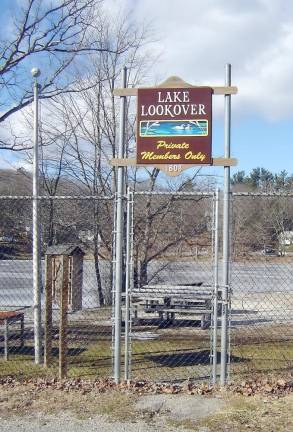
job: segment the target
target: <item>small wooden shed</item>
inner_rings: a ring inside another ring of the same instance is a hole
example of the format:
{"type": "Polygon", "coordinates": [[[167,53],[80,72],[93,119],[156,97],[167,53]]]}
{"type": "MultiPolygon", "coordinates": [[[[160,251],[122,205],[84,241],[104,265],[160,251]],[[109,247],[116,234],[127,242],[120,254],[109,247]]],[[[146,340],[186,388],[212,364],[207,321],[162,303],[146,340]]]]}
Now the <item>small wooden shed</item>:
{"type": "Polygon", "coordinates": [[[51,285],[52,300],[53,304],[60,306],[61,292],[63,284],[63,275],[65,271],[68,276],[68,310],[73,311],[77,311],[82,309],[82,292],[83,270],[83,264],[84,252],[80,246],[71,244],[61,244],[48,247],[46,251],[46,286],[51,285]],[[64,265],[68,266],[68,268],[64,269],[64,265]]]}

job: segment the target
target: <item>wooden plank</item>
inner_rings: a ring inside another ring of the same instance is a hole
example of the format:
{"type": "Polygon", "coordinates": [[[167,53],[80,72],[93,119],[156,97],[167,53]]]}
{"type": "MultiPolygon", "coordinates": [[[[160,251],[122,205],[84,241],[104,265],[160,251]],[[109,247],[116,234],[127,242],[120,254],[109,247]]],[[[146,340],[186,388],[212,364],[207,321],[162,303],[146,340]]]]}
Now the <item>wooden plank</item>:
{"type": "Polygon", "coordinates": [[[236,166],[238,162],[236,158],[226,158],[221,157],[217,158],[213,158],[213,161],[212,166],[236,166]]]}
{"type": "Polygon", "coordinates": [[[20,319],[20,328],[21,340],[21,344],[20,346],[22,350],[24,347],[24,314],[20,319]]]}
{"type": "Polygon", "coordinates": [[[195,309],[191,309],[193,310],[188,309],[178,308],[174,309],[170,308],[161,308],[163,309],[159,309],[156,311],[154,308],[154,312],[163,312],[174,313],[183,314],[198,315],[205,314],[209,314],[213,311],[210,309],[199,309],[201,308],[195,309]]]}
{"type": "Polygon", "coordinates": [[[199,281],[198,285],[192,285],[194,284],[187,285],[189,284],[183,285],[169,285],[171,284],[165,285],[161,284],[155,285],[145,285],[139,290],[156,289],[154,290],[160,289],[164,289],[171,290],[176,289],[180,290],[189,289],[202,291],[205,290],[210,291],[214,290],[214,288],[209,286],[203,286],[201,281],[200,283],[199,281]]]}
{"type": "MultiPolygon", "coordinates": [[[[238,90],[239,89],[235,86],[211,86],[209,87],[213,89],[213,94],[218,95],[232,95],[237,94],[238,90]]],[[[113,90],[113,95],[116,96],[137,96],[138,90],[138,88],[117,88],[113,90]]],[[[166,88],[180,88],[184,86],[168,86],[166,86],[166,88]]],[[[144,88],[160,88],[160,86],[156,86],[158,87],[141,87],[144,88]]],[[[198,87],[196,86],[191,86],[191,85],[188,87],[198,87]]],[[[197,86],[200,87],[204,87],[202,86],[197,86]]]]}
{"type": "Polygon", "coordinates": [[[238,93],[238,87],[236,86],[212,86],[213,92],[213,94],[218,95],[233,95],[238,93]]]}
{"type": "Polygon", "coordinates": [[[9,322],[15,322],[19,320],[23,314],[23,312],[16,311],[12,311],[12,310],[10,311],[0,311],[0,321],[4,319],[7,319],[11,321],[9,322]]]}
{"type": "Polygon", "coordinates": [[[8,359],[9,353],[9,328],[8,319],[7,317],[4,321],[4,358],[7,362],[8,359]]]}
{"type": "Polygon", "coordinates": [[[45,260],[45,325],[44,340],[44,366],[47,367],[51,364],[52,358],[52,292],[53,288],[52,283],[52,274],[53,270],[52,265],[52,258],[46,255],[45,260]]]}
{"type": "Polygon", "coordinates": [[[212,295],[208,293],[193,293],[189,291],[185,292],[179,292],[175,291],[175,292],[166,291],[166,292],[157,293],[153,292],[139,293],[133,293],[132,296],[133,297],[149,298],[153,300],[159,299],[165,297],[173,297],[177,298],[181,296],[185,299],[210,298],[211,298],[212,295]]]}
{"type": "Polygon", "coordinates": [[[177,76],[171,76],[161,83],[157,85],[157,87],[162,88],[184,88],[193,87],[193,85],[187,82],[181,78],[177,76]]]}
{"type": "Polygon", "coordinates": [[[69,260],[68,256],[62,255],[62,284],[60,296],[61,297],[60,306],[60,314],[59,337],[59,379],[61,380],[66,377],[67,371],[67,333],[68,315],[67,317],[68,309],[68,289],[69,273],[68,275],[69,260]]]}
{"type": "Polygon", "coordinates": [[[183,170],[191,168],[195,168],[201,166],[236,166],[238,162],[236,158],[226,158],[221,157],[217,158],[212,158],[212,164],[202,164],[204,165],[196,164],[146,164],[138,164],[135,158],[114,158],[110,160],[110,165],[115,166],[124,166],[143,167],[147,168],[148,167],[154,167],[164,171],[170,175],[179,175],[183,170]],[[178,172],[174,173],[166,172],[165,168],[171,165],[179,165],[183,168],[178,172]]]}
{"type": "Polygon", "coordinates": [[[181,301],[184,301],[195,304],[202,303],[206,303],[210,301],[211,301],[211,296],[203,295],[205,296],[195,296],[192,298],[187,296],[186,298],[184,294],[171,295],[165,294],[167,295],[162,295],[161,297],[157,297],[149,295],[143,296],[132,296],[132,298],[137,299],[137,304],[142,305],[147,304],[144,302],[151,301],[156,301],[160,302],[161,300],[161,305],[163,304],[163,300],[167,297],[171,298],[171,303],[174,304],[181,304],[181,301]]]}

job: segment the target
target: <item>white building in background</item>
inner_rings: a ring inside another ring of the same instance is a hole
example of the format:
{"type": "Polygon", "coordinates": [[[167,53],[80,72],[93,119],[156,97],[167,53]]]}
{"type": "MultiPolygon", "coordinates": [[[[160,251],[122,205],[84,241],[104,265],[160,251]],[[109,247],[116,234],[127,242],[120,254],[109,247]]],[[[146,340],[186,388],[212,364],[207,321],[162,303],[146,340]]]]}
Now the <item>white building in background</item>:
{"type": "MultiPolygon", "coordinates": [[[[78,238],[83,242],[92,242],[94,239],[94,234],[92,230],[88,229],[89,230],[80,230],[78,233],[78,238]]],[[[98,235],[98,243],[100,246],[101,242],[101,239],[99,233],[98,235]]]]}
{"type": "Polygon", "coordinates": [[[279,242],[281,247],[293,245],[293,231],[285,231],[279,235],[279,242]]]}

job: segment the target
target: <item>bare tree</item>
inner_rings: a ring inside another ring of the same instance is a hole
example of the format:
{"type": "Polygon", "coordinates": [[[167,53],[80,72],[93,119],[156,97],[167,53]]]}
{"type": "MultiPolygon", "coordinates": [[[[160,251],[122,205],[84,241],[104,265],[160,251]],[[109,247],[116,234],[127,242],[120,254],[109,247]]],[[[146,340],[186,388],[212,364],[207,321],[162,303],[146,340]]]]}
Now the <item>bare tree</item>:
{"type": "MultiPolygon", "coordinates": [[[[143,27],[138,28],[129,24],[125,18],[117,17],[113,25],[113,15],[111,19],[103,18],[102,40],[110,39],[113,47],[112,51],[102,52],[88,61],[84,70],[84,80],[89,84],[76,80],[75,93],[67,93],[54,98],[49,102],[50,120],[47,128],[46,143],[43,139],[43,146],[47,155],[44,159],[42,167],[44,176],[44,184],[49,195],[55,193],[60,184],[60,175],[73,179],[80,188],[82,194],[86,191],[88,195],[109,195],[115,192],[116,184],[116,174],[109,164],[109,160],[116,156],[117,140],[117,101],[113,95],[113,90],[119,83],[121,70],[125,63],[129,66],[129,79],[135,85],[141,76],[141,65],[147,63],[140,51],[148,35],[143,27]],[[52,162],[55,168],[52,170],[52,162]],[[58,152],[53,151],[58,148],[58,152]]],[[[93,238],[92,243],[98,289],[98,300],[101,305],[105,303],[105,298],[100,269],[100,259],[109,259],[112,254],[112,239],[113,203],[94,200],[93,205],[89,208],[93,238]]],[[[134,116],[129,123],[128,139],[132,139],[134,116]]],[[[43,107],[43,116],[47,117],[44,113],[49,108],[43,107]]],[[[108,301],[110,296],[106,292],[108,301]]]]}
{"type": "MultiPolygon", "coordinates": [[[[192,196],[181,197],[180,192],[184,191],[195,192],[199,189],[196,183],[198,174],[201,168],[194,170],[193,175],[181,179],[176,185],[175,190],[171,185],[171,181],[164,189],[159,178],[159,169],[154,169],[146,170],[149,176],[148,181],[143,185],[147,192],[136,199],[134,217],[135,215],[134,232],[134,277],[136,286],[141,286],[147,284],[163,270],[166,266],[168,255],[174,253],[178,256],[178,245],[182,246],[181,251],[190,249],[190,244],[194,242],[198,245],[203,242],[206,247],[206,234],[208,233],[211,214],[207,200],[196,195],[192,196]],[[151,262],[156,262],[156,271],[149,275],[148,269],[151,262]],[[165,191],[164,195],[156,194],[156,191],[165,191]],[[194,214],[197,215],[195,221],[194,214]]],[[[141,189],[138,181],[133,187],[141,189]]],[[[208,247],[212,246],[209,241],[208,247]]]]}
{"type": "MultiPolygon", "coordinates": [[[[46,99],[67,92],[80,91],[81,82],[85,89],[95,84],[91,81],[84,80],[82,73],[76,75],[76,62],[86,64],[81,55],[91,54],[112,53],[118,55],[126,50],[135,41],[136,35],[129,33],[129,39],[121,39],[119,46],[114,46],[105,31],[104,14],[100,11],[104,0],[54,0],[50,1],[36,0],[26,0],[20,9],[14,23],[14,28],[7,37],[2,36],[0,43],[0,90],[1,94],[0,105],[0,123],[8,119],[14,114],[31,103],[32,99],[32,93],[29,69],[34,65],[39,65],[43,69],[41,98],[46,99]],[[79,87],[74,86],[78,80],[79,87]]],[[[10,142],[0,139],[0,149],[18,150],[23,149],[23,144],[15,137],[10,142]]]]}

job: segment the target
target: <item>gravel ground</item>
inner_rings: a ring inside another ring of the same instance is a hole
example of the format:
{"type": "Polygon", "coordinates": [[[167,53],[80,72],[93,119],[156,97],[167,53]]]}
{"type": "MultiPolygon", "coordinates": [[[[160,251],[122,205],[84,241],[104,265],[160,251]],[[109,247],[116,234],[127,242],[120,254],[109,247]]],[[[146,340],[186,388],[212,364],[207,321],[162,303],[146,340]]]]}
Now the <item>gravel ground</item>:
{"type": "Polygon", "coordinates": [[[137,395],[130,392],[126,393],[111,391],[100,394],[93,392],[84,394],[80,391],[60,391],[52,389],[46,389],[40,390],[31,385],[19,385],[15,387],[0,387],[0,432],[94,432],[98,431],[107,432],[180,432],[186,431],[186,425],[180,423],[198,421],[218,412],[227,405],[222,398],[212,397],[206,398],[198,395],[178,394],[151,394],[137,395]]]}
{"type": "Polygon", "coordinates": [[[32,416],[22,416],[21,418],[7,419],[1,421],[0,431],[3,432],[82,432],[80,431],[89,432],[158,432],[162,431],[175,432],[183,431],[187,429],[175,427],[175,428],[168,426],[165,421],[161,419],[157,419],[151,422],[147,422],[140,420],[133,422],[121,422],[111,420],[104,416],[96,416],[87,420],[77,418],[73,415],[68,413],[62,413],[57,416],[51,416],[39,414],[32,416]]]}

